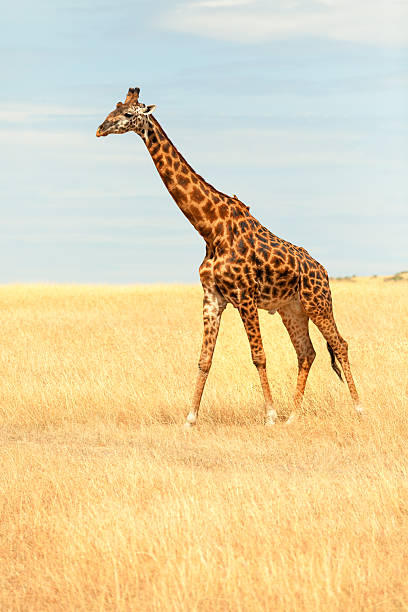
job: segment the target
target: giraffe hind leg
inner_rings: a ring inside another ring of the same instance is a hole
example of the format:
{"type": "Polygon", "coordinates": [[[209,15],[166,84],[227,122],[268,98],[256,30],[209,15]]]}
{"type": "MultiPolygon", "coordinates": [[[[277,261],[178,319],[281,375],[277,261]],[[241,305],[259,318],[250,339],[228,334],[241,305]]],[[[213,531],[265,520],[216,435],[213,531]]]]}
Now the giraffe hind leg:
{"type": "Polygon", "coordinates": [[[299,413],[309,372],[315,358],[316,354],[310,338],[308,326],[309,318],[304,309],[301,303],[297,300],[292,302],[284,307],[279,309],[278,311],[287,330],[293,345],[296,351],[298,363],[298,372],[296,389],[294,399],[294,408],[288,419],[287,424],[293,422],[299,413]]]}
{"type": "MultiPolygon", "coordinates": [[[[359,403],[359,398],[351,371],[348,355],[348,344],[342,337],[338,331],[331,309],[329,312],[322,314],[320,313],[311,315],[311,319],[318,328],[326,340],[329,347],[329,353],[334,355],[339,362],[343,371],[349,390],[357,412],[361,413],[362,409],[359,403]]],[[[336,367],[332,368],[336,371],[336,367]]]]}
{"type": "Polygon", "coordinates": [[[326,340],[331,359],[333,369],[340,377],[341,373],[336,363],[336,358],[342,369],[353,401],[357,412],[362,413],[358,395],[352,375],[348,357],[348,347],[347,342],[343,339],[338,330],[334,319],[329,281],[327,273],[323,266],[318,264],[312,269],[313,277],[305,271],[302,275],[300,281],[300,298],[306,312],[312,321],[318,328],[326,340]]]}

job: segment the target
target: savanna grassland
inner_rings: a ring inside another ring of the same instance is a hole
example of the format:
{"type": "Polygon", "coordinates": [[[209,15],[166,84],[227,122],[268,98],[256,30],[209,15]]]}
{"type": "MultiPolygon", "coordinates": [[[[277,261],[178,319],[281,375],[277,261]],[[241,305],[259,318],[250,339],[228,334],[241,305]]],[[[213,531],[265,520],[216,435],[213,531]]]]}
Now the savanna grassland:
{"type": "Polygon", "coordinates": [[[335,315],[341,332],[349,343],[350,361],[366,413],[362,420],[354,413],[348,391],[332,371],[324,341],[313,324],[310,331],[317,355],[309,378],[302,415],[297,422],[285,427],[296,378],[296,356],[279,316],[260,313],[271,386],[281,420],[274,428],[264,428],[261,390],[239,314],[229,306],[225,312],[197,428],[186,433],[182,427],[192,395],[201,341],[201,288],[186,286],[105,287],[55,286],[9,286],[0,288],[0,403],[1,435],[0,609],[17,611],[94,610],[250,611],[255,610],[408,610],[408,282],[379,279],[332,280],[335,315]]]}

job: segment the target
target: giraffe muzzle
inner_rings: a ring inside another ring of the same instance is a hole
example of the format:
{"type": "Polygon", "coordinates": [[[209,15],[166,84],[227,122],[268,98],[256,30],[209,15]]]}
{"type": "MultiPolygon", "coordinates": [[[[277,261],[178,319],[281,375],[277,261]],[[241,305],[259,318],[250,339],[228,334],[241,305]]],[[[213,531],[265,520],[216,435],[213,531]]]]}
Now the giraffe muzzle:
{"type": "Polygon", "coordinates": [[[98,137],[107,136],[109,132],[108,130],[108,126],[105,121],[104,123],[99,126],[96,132],[96,137],[98,137]]]}

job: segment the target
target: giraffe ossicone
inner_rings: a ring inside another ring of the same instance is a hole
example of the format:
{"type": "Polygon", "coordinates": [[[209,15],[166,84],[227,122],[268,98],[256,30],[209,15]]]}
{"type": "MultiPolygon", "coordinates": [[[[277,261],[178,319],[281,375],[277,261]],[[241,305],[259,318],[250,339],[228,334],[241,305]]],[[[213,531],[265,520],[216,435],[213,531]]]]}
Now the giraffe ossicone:
{"type": "Polygon", "coordinates": [[[189,428],[196,423],[202,394],[211,365],[222,313],[228,303],[238,309],[248,337],[253,362],[257,368],[264,397],[266,424],[275,424],[277,416],[273,404],[266,372],[266,360],[259,326],[258,309],[264,309],[272,314],[277,311],[286,327],[298,357],[298,373],[292,421],[299,412],[308,375],[316,355],[308,331],[309,319],[318,327],[326,340],[334,371],[341,377],[338,361],[343,371],[357,412],[362,412],[349,364],[347,343],[339,333],[334,319],[329,281],[326,269],[304,249],[282,239],[275,235],[250,214],[249,209],[235,194],[231,197],[215,188],[195,172],[171,141],[153,115],[154,105],[146,106],[139,102],[139,87],[130,87],[124,103],[119,102],[95,133],[99,137],[132,131],[141,136],[164,184],[178,206],[206,242],[206,254],[199,270],[204,295],[203,302],[204,333],[197,378],[192,404],[186,423],[189,428]]]}

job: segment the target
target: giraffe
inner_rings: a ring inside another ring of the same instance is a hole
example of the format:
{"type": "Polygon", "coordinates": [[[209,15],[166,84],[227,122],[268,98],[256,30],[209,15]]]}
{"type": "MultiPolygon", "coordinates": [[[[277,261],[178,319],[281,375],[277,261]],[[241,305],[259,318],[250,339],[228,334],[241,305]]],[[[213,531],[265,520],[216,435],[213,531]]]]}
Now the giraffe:
{"type": "Polygon", "coordinates": [[[140,88],[129,89],[124,103],[119,102],[97,129],[96,137],[133,131],[142,138],[165,186],[178,206],[206,243],[206,255],[198,270],[203,290],[203,339],[193,400],[186,422],[188,428],[196,424],[202,395],[211,365],[222,313],[228,303],[238,310],[248,337],[253,362],[257,369],[263,393],[265,410],[265,424],[274,425],[277,419],[266,371],[266,361],[259,324],[258,309],[265,309],[271,314],[278,312],[287,330],[297,354],[298,374],[292,412],[287,422],[291,423],[299,413],[309,372],[316,355],[309,334],[309,319],[316,325],[326,340],[332,367],[341,380],[340,363],[358,414],[362,411],[349,363],[347,342],[341,337],[334,320],[328,275],[324,267],[312,257],[306,250],[276,236],[265,227],[249,212],[249,208],[235,196],[231,197],[217,190],[194,171],[170,140],[152,113],[156,107],[139,102],[140,88]]]}

